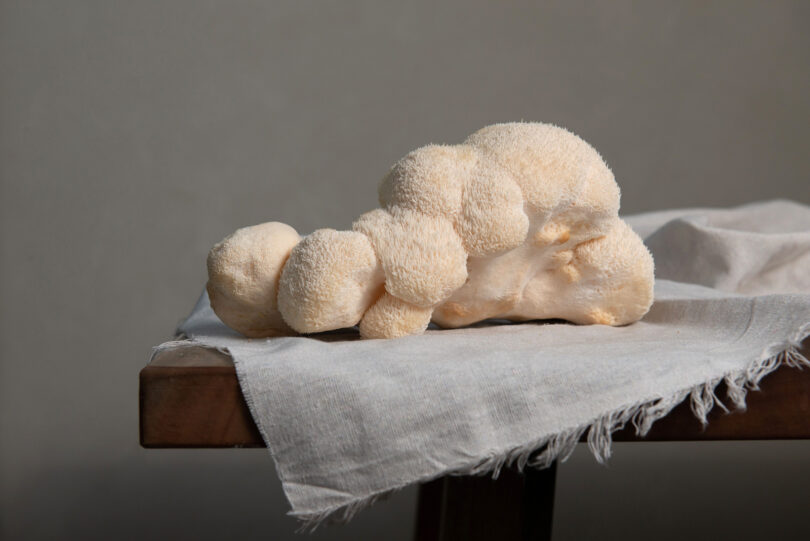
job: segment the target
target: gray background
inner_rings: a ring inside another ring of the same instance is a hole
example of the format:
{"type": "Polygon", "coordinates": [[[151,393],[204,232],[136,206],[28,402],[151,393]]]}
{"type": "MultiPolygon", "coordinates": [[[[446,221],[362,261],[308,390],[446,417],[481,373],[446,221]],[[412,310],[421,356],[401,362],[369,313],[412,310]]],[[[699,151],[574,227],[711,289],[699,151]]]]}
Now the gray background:
{"type": "MultiPolygon", "coordinates": [[[[544,120],[568,127],[593,144],[611,165],[623,190],[623,212],[698,205],[725,206],[781,196],[810,204],[810,11],[808,2],[510,3],[207,2],[135,1],[0,2],[0,160],[2,239],[0,293],[2,365],[0,401],[0,535],[8,539],[155,539],[290,538],[295,528],[269,458],[263,450],[142,450],[137,443],[137,376],[153,345],[165,340],[195,300],[205,280],[204,260],[208,247],[238,227],[269,220],[285,221],[303,232],[326,226],[344,228],[360,213],[376,206],[376,182],[392,163],[408,151],[429,142],[458,142],[477,128],[500,120],[544,120]]],[[[597,466],[582,448],[560,469],[554,538],[738,538],[810,538],[810,442],[740,443],[617,445],[610,467],[597,466]]],[[[321,529],[311,539],[410,538],[416,490],[410,488],[367,511],[347,526],[321,529]]]]}

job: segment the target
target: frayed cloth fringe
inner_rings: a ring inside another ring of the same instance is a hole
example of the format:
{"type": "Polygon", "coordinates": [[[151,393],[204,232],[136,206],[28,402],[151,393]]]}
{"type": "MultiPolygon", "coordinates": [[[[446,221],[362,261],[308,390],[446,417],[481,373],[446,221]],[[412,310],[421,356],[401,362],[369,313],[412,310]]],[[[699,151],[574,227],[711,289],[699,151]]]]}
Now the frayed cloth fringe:
{"type": "MultiPolygon", "coordinates": [[[[514,466],[520,471],[527,467],[542,469],[557,461],[563,462],[568,459],[583,435],[587,432],[587,444],[598,463],[605,463],[611,456],[612,434],[631,423],[639,437],[645,437],[654,423],[669,414],[671,410],[688,397],[692,412],[705,427],[708,423],[707,416],[715,405],[728,413],[729,409],[715,394],[718,383],[725,382],[727,390],[726,395],[735,408],[744,409],[748,390],[759,390],[759,384],[763,378],[783,365],[799,369],[810,368],[810,361],[800,351],[802,341],[810,335],[810,322],[801,327],[795,335],[785,342],[772,345],[765,350],[760,358],[742,369],[674,393],[670,396],[642,402],[607,413],[585,424],[534,440],[525,444],[491,456],[474,464],[454,469],[419,481],[424,483],[446,475],[479,475],[490,474],[496,479],[504,466],[514,466]]],[[[313,531],[326,521],[347,522],[359,512],[379,500],[414,483],[408,483],[316,513],[292,511],[288,513],[303,522],[298,532],[313,531]]]]}

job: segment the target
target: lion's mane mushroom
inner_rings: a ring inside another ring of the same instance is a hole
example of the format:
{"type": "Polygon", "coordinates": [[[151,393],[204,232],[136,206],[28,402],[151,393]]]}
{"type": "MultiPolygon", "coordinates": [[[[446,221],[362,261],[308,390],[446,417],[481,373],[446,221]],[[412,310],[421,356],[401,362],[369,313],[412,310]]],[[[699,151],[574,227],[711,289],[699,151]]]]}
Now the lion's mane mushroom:
{"type": "Polygon", "coordinates": [[[490,318],[521,320],[558,318],[581,324],[624,325],[638,320],[648,311],[653,299],[653,260],[640,238],[618,217],[619,191],[611,172],[597,152],[583,140],[560,127],[537,123],[510,123],[484,127],[458,146],[431,145],[415,150],[396,163],[382,181],[379,190],[381,207],[361,216],[350,231],[318,230],[302,239],[291,227],[274,222],[241,229],[214,247],[208,257],[209,281],[207,287],[213,309],[225,324],[250,337],[317,332],[358,325],[364,338],[389,338],[422,333],[431,320],[444,327],[458,327],[490,318]]]}

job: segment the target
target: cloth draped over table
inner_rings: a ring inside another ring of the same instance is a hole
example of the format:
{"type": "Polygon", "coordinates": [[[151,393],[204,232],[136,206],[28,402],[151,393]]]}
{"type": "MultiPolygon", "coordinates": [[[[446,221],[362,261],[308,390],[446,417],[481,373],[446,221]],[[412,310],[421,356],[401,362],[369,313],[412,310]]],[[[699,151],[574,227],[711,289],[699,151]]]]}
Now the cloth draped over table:
{"type": "Polygon", "coordinates": [[[612,432],[632,422],[640,435],[686,398],[701,421],[718,400],[743,408],[747,391],[783,363],[797,366],[807,363],[797,349],[810,331],[810,207],[787,201],[774,201],[727,209],[692,209],[655,212],[625,218],[651,249],[656,263],[655,303],[642,321],[625,327],[579,326],[563,323],[484,324],[457,330],[430,329],[423,335],[391,340],[327,340],[327,336],[245,339],[225,327],[213,313],[204,294],[179,330],[187,339],[165,344],[159,348],[201,345],[227,350],[234,359],[242,391],[271,454],[294,515],[312,526],[338,510],[347,518],[379,496],[405,486],[449,474],[497,473],[503,465],[542,467],[567,457],[584,433],[598,461],[609,458],[612,432]],[[713,388],[725,380],[729,395],[717,398],[713,388]]]}

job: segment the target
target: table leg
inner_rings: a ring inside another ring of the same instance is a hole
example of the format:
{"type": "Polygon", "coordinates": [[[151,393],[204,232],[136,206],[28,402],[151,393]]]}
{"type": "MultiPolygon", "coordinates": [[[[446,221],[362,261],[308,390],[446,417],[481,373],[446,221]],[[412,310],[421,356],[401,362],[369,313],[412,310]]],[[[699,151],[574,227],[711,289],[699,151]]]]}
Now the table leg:
{"type": "Polygon", "coordinates": [[[496,481],[488,476],[448,476],[420,485],[415,536],[417,541],[448,541],[465,540],[476,541],[495,540],[504,541],[517,540],[524,541],[547,540],[551,538],[551,530],[556,473],[556,463],[544,470],[528,469],[521,473],[513,469],[504,469],[496,481]]]}

